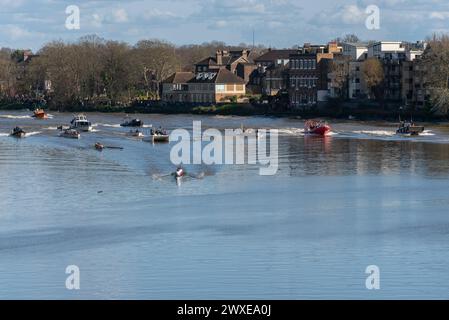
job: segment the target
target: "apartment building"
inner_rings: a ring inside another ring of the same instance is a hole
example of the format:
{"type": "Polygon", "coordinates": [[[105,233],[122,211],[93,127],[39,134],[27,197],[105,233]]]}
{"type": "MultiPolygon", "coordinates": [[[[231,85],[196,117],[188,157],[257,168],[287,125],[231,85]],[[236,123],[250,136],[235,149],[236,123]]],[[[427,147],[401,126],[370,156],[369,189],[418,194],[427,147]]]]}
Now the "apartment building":
{"type": "Polygon", "coordinates": [[[289,60],[289,88],[290,106],[293,108],[309,108],[315,106],[320,102],[326,101],[329,95],[328,76],[330,72],[331,62],[335,55],[341,53],[342,49],[334,41],[326,45],[314,45],[306,44],[295,53],[290,55],[289,60]]]}
{"type": "Polygon", "coordinates": [[[275,50],[269,49],[268,51],[254,60],[256,64],[259,77],[258,83],[261,89],[261,93],[268,96],[274,96],[278,94],[280,90],[285,90],[287,89],[290,55],[294,54],[298,51],[293,49],[281,50],[275,50]]]}

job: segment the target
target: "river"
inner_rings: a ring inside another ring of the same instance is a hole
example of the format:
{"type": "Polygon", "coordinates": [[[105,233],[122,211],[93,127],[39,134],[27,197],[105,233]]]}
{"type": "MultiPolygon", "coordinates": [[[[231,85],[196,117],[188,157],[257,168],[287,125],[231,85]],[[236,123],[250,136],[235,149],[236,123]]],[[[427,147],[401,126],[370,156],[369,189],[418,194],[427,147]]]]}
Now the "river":
{"type": "Polygon", "coordinates": [[[201,120],[204,128],[279,128],[279,170],[275,176],[261,176],[257,165],[191,165],[186,168],[194,175],[179,185],[169,175],[175,168],[169,157],[172,144],[153,144],[125,136],[128,129],[122,128],[123,114],[86,114],[94,126],[94,132],[82,134],[80,141],[58,137],[57,126],[71,122],[72,114],[53,113],[50,119],[41,121],[29,117],[30,112],[0,111],[0,299],[247,299],[449,299],[449,126],[429,124],[421,137],[400,137],[395,135],[395,125],[390,123],[347,121],[332,121],[334,134],[325,138],[306,137],[302,132],[304,121],[284,118],[174,115],[137,115],[147,124],[145,128],[163,126],[170,131],[180,127],[191,131],[193,120],[201,120]],[[65,268],[74,264],[80,269],[80,290],[67,290],[65,268]],[[372,265],[378,266],[380,273],[380,290],[367,290],[365,268],[372,265]],[[25,139],[10,138],[8,133],[18,124],[29,133],[25,139]],[[92,147],[97,141],[124,149],[109,149],[99,152],[92,147]]]}

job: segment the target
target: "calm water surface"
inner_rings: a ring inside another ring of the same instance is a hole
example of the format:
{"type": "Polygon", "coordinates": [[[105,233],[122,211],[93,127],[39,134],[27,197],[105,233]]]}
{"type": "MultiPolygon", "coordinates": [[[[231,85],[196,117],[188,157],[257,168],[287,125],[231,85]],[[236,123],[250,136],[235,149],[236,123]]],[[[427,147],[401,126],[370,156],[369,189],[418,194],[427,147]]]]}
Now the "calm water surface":
{"type": "Polygon", "coordinates": [[[416,298],[449,298],[449,126],[430,124],[422,137],[402,138],[394,135],[395,128],[393,124],[364,122],[338,122],[334,124],[335,135],[325,138],[303,137],[301,120],[252,117],[220,117],[141,115],[147,125],[192,129],[192,120],[202,120],[204,128],[213,127],[219,129],[245,127],[280,129],[278,174],[270,177],[259,176],[259,167],[248,165],[216,166],[189,166],[188,170],[202,178],[185,180],[180,186],[165,176],[174,170],[169,158],[171,144],[154,145],[126,137],[127,130],[119,127],[123,114],[87,114],[95,126],[95,132],[84,134],[79,141],[59,138],[56,126],[70,122],[72,115],[55,113],[51,119],[43,121],[28,118],[29,112],[4,112],[0,113],[0,298],[129,299],[245,299],[249,298],[282,299],[359,298],[363,299],[416,298]],[[70,291],[65,288],[65,267],[74,264],[81,268],[81,291],[70,291]],[[368,291],[365,286],[365,267],[376,264],[381,269],[381,291],[368,291]],[[19,140],[8,137],[8,133],[17,124],[30,133],[27,138],[19,140]],[[98,152],[91,147],[97,141],[124,149],[98,152]]]}

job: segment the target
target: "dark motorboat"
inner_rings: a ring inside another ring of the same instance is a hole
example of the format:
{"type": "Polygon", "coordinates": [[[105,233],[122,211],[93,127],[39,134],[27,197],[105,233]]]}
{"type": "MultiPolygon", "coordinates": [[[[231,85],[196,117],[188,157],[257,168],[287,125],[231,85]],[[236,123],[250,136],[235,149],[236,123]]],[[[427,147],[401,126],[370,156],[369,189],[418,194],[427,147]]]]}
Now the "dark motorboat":
{"type": "Polygon", "coordinates": [[[142,120],[138,119],[134,119],[130,120],[127,120],[119,126],[124,127],[142,127],[144,124],[142,120]]]}
{"type": "Polygon", "coordinates": [[[19,127],[15,127],[11,133],[10,135],[13,137],[20,138],[24,138],[26,136],[26,132],[22,129],[19,127]]]}
{"type": "Polygon", "coordinates": [[[399,127],[396,132],[397,134],[406,135],[417,136],[425,131],[425,128],[422,126],[416,126],[413,122],[409,122],[401,121],[399,127]]]}

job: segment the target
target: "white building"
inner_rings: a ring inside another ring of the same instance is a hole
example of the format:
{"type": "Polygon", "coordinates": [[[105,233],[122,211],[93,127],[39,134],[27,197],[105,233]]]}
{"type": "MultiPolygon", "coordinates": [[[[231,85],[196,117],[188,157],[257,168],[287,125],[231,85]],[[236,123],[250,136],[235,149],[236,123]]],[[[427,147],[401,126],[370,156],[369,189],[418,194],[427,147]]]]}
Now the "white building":
{"type": "Polygon", "coordinates": [[[342,45],[343,49],[343,55],[348,56],[350,56],[353,61],[365,60],[368,53],[368,45],[363,43],[345,43],[342,45]]]}

